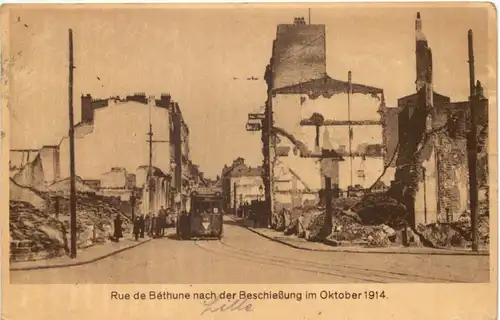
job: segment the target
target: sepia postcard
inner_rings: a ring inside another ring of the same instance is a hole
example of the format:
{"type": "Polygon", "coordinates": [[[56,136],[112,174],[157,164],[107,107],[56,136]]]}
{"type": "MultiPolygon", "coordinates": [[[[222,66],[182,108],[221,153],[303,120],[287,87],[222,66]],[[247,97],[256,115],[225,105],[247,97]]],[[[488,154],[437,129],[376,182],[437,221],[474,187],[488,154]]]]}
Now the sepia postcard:
{"type": "Polygon", "coordinates": [[[489,2],[410,3],[234,4],[154,4],[4,5],[2,9],[1,77],[2,85],[1,131],[2,277],[2,320],[43,319],[395,319],[491,320],[497,317],[497,188],[497,9],[489,2]]]}

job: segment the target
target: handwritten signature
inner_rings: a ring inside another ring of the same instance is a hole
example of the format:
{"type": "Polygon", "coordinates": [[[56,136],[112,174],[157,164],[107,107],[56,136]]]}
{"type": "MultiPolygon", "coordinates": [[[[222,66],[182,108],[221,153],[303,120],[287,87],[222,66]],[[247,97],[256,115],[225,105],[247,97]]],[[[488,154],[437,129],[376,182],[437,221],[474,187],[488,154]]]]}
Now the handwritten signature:
{"type": "Polygon", "coordinates": [[[208,312],[215,313],[216,312],[238,311],[253,312],[253,305],[246,300],[248,299],[240,300],[241,299],[233,300],[225,300],[215,299],[213,300],[207,300],[203,302],[204,308],[205,309],[201,312],[201,316],[202,315],[208,312]]]}

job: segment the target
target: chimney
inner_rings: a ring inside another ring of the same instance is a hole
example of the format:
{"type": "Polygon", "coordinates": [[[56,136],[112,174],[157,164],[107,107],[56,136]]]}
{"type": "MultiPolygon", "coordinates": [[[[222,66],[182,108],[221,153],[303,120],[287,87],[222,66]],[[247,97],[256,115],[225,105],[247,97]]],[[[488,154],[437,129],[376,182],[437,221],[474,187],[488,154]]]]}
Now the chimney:
{"type": "Polygon", "coordinates": [[[162,93],[160,98],[160,102],[161,106],[168,108],[169,107],[171,102],[171,98],[170,94],[166,93],[162,93]]]}
{"type": "Polygon", "coordinates": [[[422,23],[420,15],[420,12],[417,12],[417,17],[415,21],[415,30],[418,31],[422,31],[422,23]]]}
{"type": "Polygon", "coordinates": [[[84,122],[92,122],[93,120],[92,95],[88,94],[84,95],[82,93],[81,100],[81,121],[84,122]]]}
{"type": "MultiPolygon", "coordinates": [[[[417,13],[417,17],[415,23],[416,49],[416,91],[419,92],[422,88],[426,87],[430,92],[432,89],[432,53],[425,36],[422,31],[422,23],[420,13],[417,13]]],[[[430,98],[432,98],[432,93],[430,93],[430,98]]]]}
{"type": "Polygon", "coordinates": [[[476,94],[479,98],[480,99],[485,99],[484,92],[484,90],[480,81],[478,79],[476,83],[476,89],[475,87],[476,93],[476,94]]]}

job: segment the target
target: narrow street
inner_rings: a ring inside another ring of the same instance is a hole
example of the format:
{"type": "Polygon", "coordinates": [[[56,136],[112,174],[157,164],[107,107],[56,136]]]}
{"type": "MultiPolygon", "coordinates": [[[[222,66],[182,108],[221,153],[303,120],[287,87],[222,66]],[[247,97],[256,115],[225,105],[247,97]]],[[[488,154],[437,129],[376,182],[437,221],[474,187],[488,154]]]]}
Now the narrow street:
{"type": "MultiPolygon", "coordinates": [[[[489,278],[488,256],[432,256],[426,255],[314,252],[298,250],[273,242],[251,232],[227,220],[225,224],[224,238],[220,241],[216,240],[198,240],[180,241],[168,238],[156,239],[146,244],[88,265],[66,268],[11,272],[11,283],[93,284],[158,284],[257,283],[382,283],[408,282],[419,283],[440,282],[486,282],[489,278]]],[[[168,234],[173,235],[174,231],[170,229],[168,234]]]]}

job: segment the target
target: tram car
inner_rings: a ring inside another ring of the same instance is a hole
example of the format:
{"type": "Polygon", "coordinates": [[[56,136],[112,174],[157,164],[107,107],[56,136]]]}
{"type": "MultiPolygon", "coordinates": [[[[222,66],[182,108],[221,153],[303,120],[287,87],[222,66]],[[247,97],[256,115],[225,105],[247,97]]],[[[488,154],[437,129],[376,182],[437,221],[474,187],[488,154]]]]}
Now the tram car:
{"type": "Polygon", "coordinates": [[[205,193],[195,191],[191,193],[186,212],[181,212],[176,224],[176,229],[177,237],[184,240],[194,238],[209,238],[209,237],[221,239],[223,235],[223,213],[222,211],[223,199],[220,192],[211,193],[213,192],[205,193]]]}

